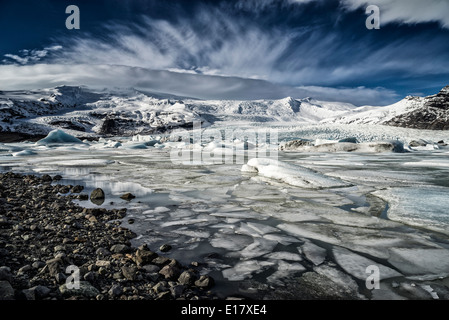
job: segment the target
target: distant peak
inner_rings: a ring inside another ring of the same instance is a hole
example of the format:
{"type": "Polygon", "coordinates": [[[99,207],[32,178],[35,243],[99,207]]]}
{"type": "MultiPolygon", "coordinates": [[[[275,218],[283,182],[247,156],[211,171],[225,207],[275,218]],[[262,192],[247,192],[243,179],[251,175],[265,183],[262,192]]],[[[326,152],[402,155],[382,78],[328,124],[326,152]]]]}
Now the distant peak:
{"type": "Polygon", "coordinates": [[[440,94],[448,95],[449,93],[449,85],[445,86],[444,89],[443,87],[439,93],[440,94]]]}

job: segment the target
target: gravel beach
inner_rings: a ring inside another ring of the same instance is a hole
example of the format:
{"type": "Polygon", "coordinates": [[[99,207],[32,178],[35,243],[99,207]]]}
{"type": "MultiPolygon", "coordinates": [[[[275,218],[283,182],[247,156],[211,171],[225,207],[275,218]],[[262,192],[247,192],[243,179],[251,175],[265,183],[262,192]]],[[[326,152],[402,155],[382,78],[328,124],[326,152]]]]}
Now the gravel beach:
{"type": "Polygon", "coordinates": [[[169,245],[158,248],[149,248],[144,245],[138,248],[133,247],[130,242],[136,235],[128,229],[121,227],[121,219],[126,216],[126,209],[107,210],[102,208],[84,208],[74,203],[73,199],[88,200],[90,195],[82,192],[83,187],[56,184],[62,177],[45,175],[41,177],[11,173],[0,174],[0,300],[150,300],[169,299],[190,300],[217,299],[212,290],[215,280],[206,274],[201,274],[197,263],[193,262],[189,266],[182,265],[177,261],[168,257],[164,252],[170,249],[169,245]]]}

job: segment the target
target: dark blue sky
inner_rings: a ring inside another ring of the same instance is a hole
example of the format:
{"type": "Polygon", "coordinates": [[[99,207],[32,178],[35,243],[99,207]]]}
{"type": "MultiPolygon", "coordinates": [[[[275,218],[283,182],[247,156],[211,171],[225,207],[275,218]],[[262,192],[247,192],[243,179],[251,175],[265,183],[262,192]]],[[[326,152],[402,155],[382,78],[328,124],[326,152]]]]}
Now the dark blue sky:
{"type": "Polygon", "coordinates": [[[164,90],[163,84],[180,83],[166,88],[179,93],[205,98],[264,98],[285,95],[311,95],[320,99],[348,101],[358,104],[384,104],[393,102],[408,94],[423,95],[433,94],[449,83],[449,1],[387,0],[371,0],[368,4],[379,4],[382,27],[378,30],[368,30],[365,26],[367,2],[362,0],[237,0],[233,1],[139,0],[59,0],[21,1],[1,0],[0,5],[0,71],[5,77],[0,82],[0,89],[68,84],[95,84],[120,86],[131,84],[141,88],[164,90]],[[67,30],[65,7],[77,4],[81,13],[81,30],[67,30]],[[152,70],[165,70],[159,84],[155,86],[152,70]],[[188,73],[190,87],[183,92],[179,87],[187,76],[179,73],[188,73]],[[106,75],[124,80],[105,79],[106,75]],[[36,74],[34,83],[28,78],[36,74]],[[235,79],[235,87],[230,84],[235,79]]]}

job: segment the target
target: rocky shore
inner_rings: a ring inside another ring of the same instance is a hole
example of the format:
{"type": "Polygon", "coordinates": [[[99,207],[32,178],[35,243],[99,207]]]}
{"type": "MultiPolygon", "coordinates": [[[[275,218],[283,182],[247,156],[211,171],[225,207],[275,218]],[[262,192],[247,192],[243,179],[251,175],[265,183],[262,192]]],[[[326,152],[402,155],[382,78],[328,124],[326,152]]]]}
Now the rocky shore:
{"type": "Polygon", "coordinates": [[[200,274],[197,263],[193,262],[188,266],[181,265],[177,260],[167,257],[164,253],[170,246],[165,246],[155,250],[144,245],[138,248],[131,246],[130,240],[136,236],[133,232],[121,226],[121,219],[126,216],[126,209],[83,208],[74,203],[73,199],[87,200],[90,196],[82,193],[83,186],[71,186],[56,184],[60,177],[25,175],[6,173],[0,175],[0,300],[144,300],[177,299],[184,300],[217,299],[211,290],[215,282],[210,276],[200,274]]]}

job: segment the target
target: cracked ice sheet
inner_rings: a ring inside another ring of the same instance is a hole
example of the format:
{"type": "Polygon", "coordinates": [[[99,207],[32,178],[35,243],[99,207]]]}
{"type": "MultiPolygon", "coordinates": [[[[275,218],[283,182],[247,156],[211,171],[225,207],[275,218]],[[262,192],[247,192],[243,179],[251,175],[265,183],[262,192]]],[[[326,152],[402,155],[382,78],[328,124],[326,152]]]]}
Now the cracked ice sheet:
{"type": "Polygon", "coordinates": [[[449,250],[445,249],[425,248],[391,248],[390,251],[391,257],[387,260],[402,272],[408,275],[438,275],[445,276],[449,275],[449,250]]]}
{"type": "Polygon", "coordinates": [[[179,220],[165,222],[160,225],[161,228],[167,227],[181,225],[196,225],[200,226],[209,225],[218,221],[212,217],[212,218],[207,215],[199,215],[195,218],[186,218],[179,220]]]}
{"type": "Polygon", "coordinates": [[[222,271],[223,277],[231,281],[239,281],[247,279],[252,277],[253,273],[256,274],[261,272],[272,266],[276,264],[273,262],[267,261],[249,260],[246,261],[238,262],[234,267],[226,269],[222,271]]]}
{"type": "Polygon", "coordinates": [[[327,250],[307,240],[300,248],[304,254],[307,260],[311,261],[313,264],[317,266],[321,264],[325,261],[327,254],[327,250]]]}
{"type": "Polygon", "coordinates": [[[324,223],[310,223],[304,222],[299,224],[286,223],[276,226],[291,235],[301,238],[316,240],[331,244],[340,246],[362,253],[383,259],[388,259],[390,255],[389,249],[393,246],[426,246],[432,248],[442,248],[430,241],[426,237],[419,234],[392,231],[388,230],[363,228],[324,223]]]}
{"type": "Polygon", "coordinates": [[[367,169],[361,170],[351,170],[351,167],[346,170],[338,170],[327,173],[330,176],[342,179],[348,181],[352,182],[358,185],[362,184],[373,187],[377,188],[381,187],[400,186],[420,185],[422,182],[422,178],[419,174],[411,175],[408,173],[398,172],[392,171],[386,168],[379,168],[376,170],[372,170],[367,169]]]}
{"type": "Polygon", "coordinates": [[[246,223],[242,222],[239,227],[236,231],[237,233],[244,234],[254,237],[260,237],[268,233],[279,232],[280,230],[274,227],[257,223],[254,223],[250,222],[246,223]]]}
{"type": "Polygon", "coordinates": [[[258,238],[253,240],[255,241],[249,245],[239,252],[239,255],[244,259],[250,259],[264,255],[269,253],[272,252],[275,247],[278,243],[277,241],[268,240],[266,239],[258,238]]]}
{"type": "Polygon", "coordinates": [[[364,257],[360,255],[354,253],[344,248],[338,247],[334,247],[332,251],[335,259],[340,266],[348,273],[360,280],[366,280],[369,274],[366,271],[369,266],[377,266],[379,269],[379,274],[380,280],[401,276],[402,274],[392,269],[370,259],[364,257]]]}
{"type": "Polygon", "coordinates": [[[274,273],[267,277],[267,281],[271,283],[273,283],[277,285],[281,285],[283,284],[281,280],[283,278],[290,276],[295,273],[304,272],[306,269],[302,264],[298,263],[290,263],[281,260],[277,262],[277,269],[274,273]]]}
{"type": "Polygon", "coordinates": [[[298,261],[302,261],[302,257],[297,253],[288,252],[284,251],[279,251],[277,252],[273,252],[265,255],[264,257],[269,259],[276,260],[281,260],[298,261]]]}
{"type": "Polygon", "coordinates": [[[422,227],[442,233],[449,234],[449,219],[447,213],[447,209],[449,206],[449,199],[447,196],[449,188],[445,187],[431,186],[425,186],[403,188],[391,188],[387,190],[382,190],[372,193],[381,198],[390,204],[390,208],[388,212],[388,217],[392,220],[398,221],[407,224],[422,227]]]}
{"type": "Polygon", "coordinates": [[[251,237],[244,235],[239,235],[232,232],[227,233],[216,233],[210,241],[211,245],[216,248],[223,248],[230,251],[238,251],[242,250],[253,242],[253,240],[251,237]]]}
{"type": "Polygon", "coordinates": [[[334,282],[347,292],[358,292],[358,286],[356,281],[347,274],[337,269],[326,264],[314,267],[314,271],[319,274],[326,277],[334,282]]]}
{"type": "Polygon", "coordinates": [[[281,206],[279,204],[265,203],[260,202],[247,205],[253,210],[258,212],[260,216],[265,217],[273,217],[289,222],[316,221],[322,221],[324,220],[309,209],[313,206],[305,203],[301,204],[295,203],[289,203],[293,207],[281,206]]]}

